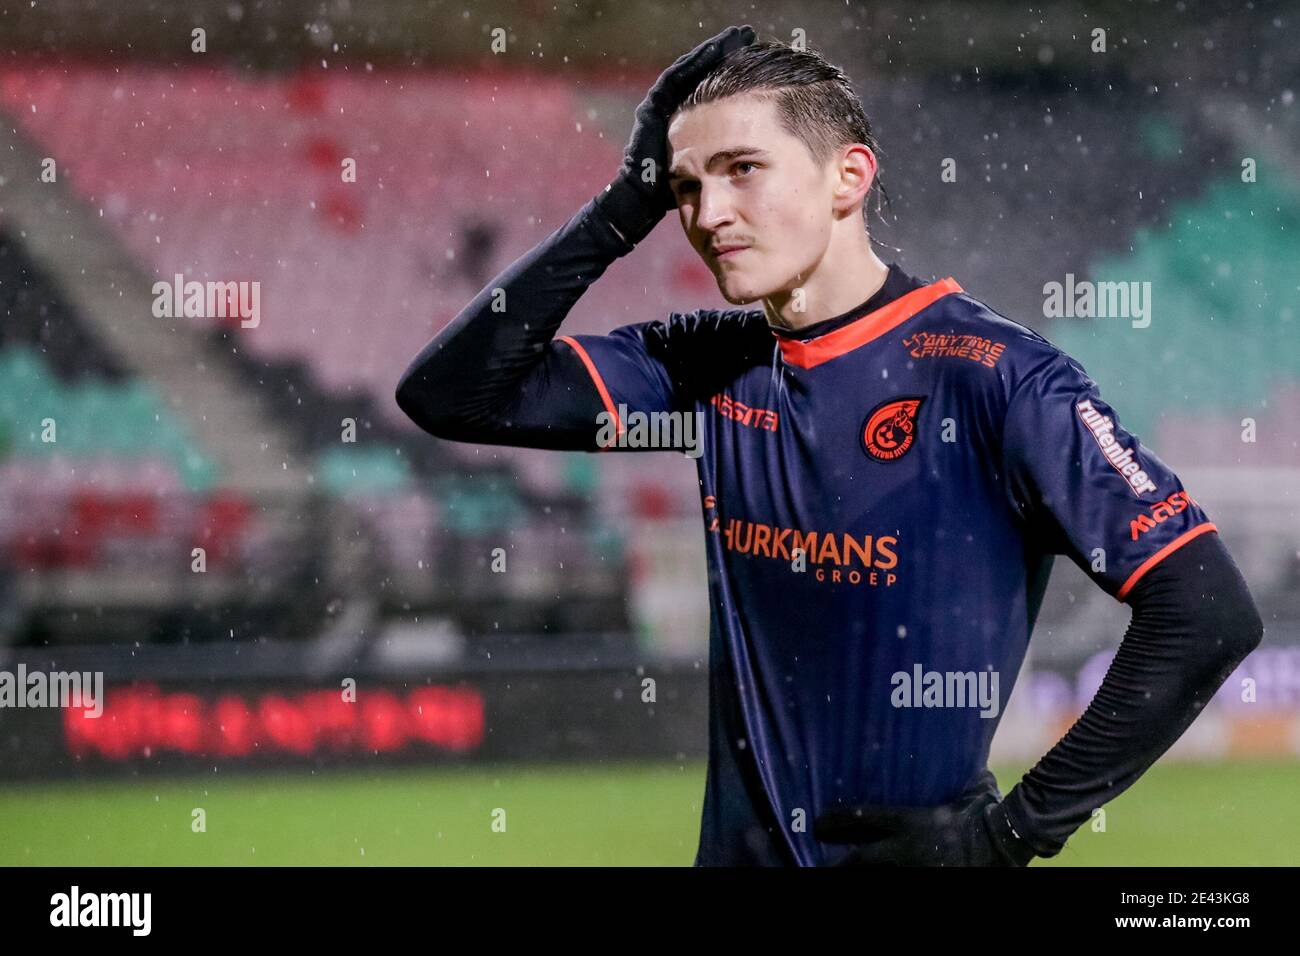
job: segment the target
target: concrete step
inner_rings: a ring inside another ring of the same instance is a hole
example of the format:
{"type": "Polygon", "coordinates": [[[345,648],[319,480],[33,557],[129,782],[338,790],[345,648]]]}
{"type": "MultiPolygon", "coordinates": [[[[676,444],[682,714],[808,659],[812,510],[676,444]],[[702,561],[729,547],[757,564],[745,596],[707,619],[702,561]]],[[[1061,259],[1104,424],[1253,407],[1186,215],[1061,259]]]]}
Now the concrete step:
{"type": "Polygon", "coordinates": [[[206,338],[204,320],[156,317],[153,313],[153,279],[146,268],[134,261],[101,217],[64,182],[43,183],[38,180],[44,149],[26,138],[10,121],[0,119],[0,219],[17,233],[66,298],[127,368],[154,384],[177,417],[220,470],[222,483],[248,491],[308,491],[309,463],[295,436],[263,411],[255,397],[244,392],[239,377],[220,350],[206,338]]]}

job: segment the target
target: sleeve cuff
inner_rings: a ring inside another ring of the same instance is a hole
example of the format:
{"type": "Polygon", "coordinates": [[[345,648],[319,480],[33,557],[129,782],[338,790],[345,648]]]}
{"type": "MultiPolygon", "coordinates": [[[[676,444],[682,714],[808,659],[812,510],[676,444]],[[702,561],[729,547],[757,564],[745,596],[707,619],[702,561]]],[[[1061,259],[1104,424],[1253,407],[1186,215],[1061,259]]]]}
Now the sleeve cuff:
{"type": "Polygon", "coordinates": [[[592,200],[602,225],[610,234],[615,235],[622,249],[620,255],[626,254],[651,232],[663,216],[663,212],[655,213],[648,208],[645,197],[632,185],[621,177],[616,179],[592,200]]]}
{"type": "Polygon", "coordinates": [[[1202,523],[1178,536],[1144,561],[1128,577],[1115,596],[1118,601],[1123,602],[1127,599],[1135,586],[1153,567],[1194,538],[1209,532],[1217,532],[1217,526],[1208,521],[1202,523]]]}
{"type": "Polygon", "coordinates": [[[1003,813],[999,815],[1004,817],[1008,832],[1025,846],[1033,855],[1049,858],[1057,855],[1063,847],[1064,843],[1057,845],[1045,842],[1035,835],[1020,804],[1021,794],[1018,784],[1008,792],[1002,803],[1003,813]]]}
{"type": "Polygon", "coordinates": [[[1011,823],[1004,802],[991,802],[986,810],[986,819],[999,853],[1013,866],[1026,866],[1037,855],[1032,846],[1018,834],[1015,828],[1011,823]]]}

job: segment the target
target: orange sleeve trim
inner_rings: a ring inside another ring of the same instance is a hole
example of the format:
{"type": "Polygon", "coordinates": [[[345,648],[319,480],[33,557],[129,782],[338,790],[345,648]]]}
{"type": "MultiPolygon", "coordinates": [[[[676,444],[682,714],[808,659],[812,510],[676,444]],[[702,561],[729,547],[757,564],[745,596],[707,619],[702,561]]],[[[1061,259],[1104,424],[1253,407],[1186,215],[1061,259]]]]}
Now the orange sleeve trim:
{"type": "Polygon", "coordinates": [[[1194,538],[1205,533],[1219,530],[1212,522],[1206,522],[1183,533],[1145,560],[1129,577],[1116,595],[1117,600],[1122,601],[1141,578],[1153,567],[1169,555],[1194,538]]]}
{"type": "Polygon", "coordinates": [[[585,348],[571,336],[558,336],[556,340],[566,343],[575,351],[587,370],[607,411],[611,416],[616,425],[617,433],[621,435],[625,432],[625,427],[619,417],[616,409],[603,379],[585,348]]]}

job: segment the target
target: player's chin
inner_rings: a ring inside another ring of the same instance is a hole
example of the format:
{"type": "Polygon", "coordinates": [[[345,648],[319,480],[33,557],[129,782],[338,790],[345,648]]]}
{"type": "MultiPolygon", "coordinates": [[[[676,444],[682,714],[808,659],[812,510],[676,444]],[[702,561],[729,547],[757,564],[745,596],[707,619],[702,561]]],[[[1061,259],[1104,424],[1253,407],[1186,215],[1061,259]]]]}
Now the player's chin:
{"type": "Polygon", "coordinates": [[[723,289],[722,294],[723,298],[731,305],[746,305],[755,301],[758,297],[750,294],[740,295],[730,293],[723,289]]]}
{"type": "Polygon", "coordinates": [[[752,287],[739,284],[724,277],[719,277],[718,286],[720,293],[727,302],[733,305],[746,305],[759,300],[763,297],[763,292],[752,287]]]}

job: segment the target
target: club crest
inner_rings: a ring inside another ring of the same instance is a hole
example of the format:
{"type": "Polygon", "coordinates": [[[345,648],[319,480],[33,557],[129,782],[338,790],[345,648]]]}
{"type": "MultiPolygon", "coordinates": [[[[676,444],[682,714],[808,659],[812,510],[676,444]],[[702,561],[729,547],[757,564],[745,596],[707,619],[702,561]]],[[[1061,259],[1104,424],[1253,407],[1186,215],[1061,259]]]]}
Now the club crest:
{"type": "Polygon", "coordinates": [[[912,447],[916,436],[916,419],[923,397],[911,397],[885,401],[869,412],[864,424],[861,437],[863,449],[869,457],[879,461],[890,462],[899,459],[912,447]]]}

